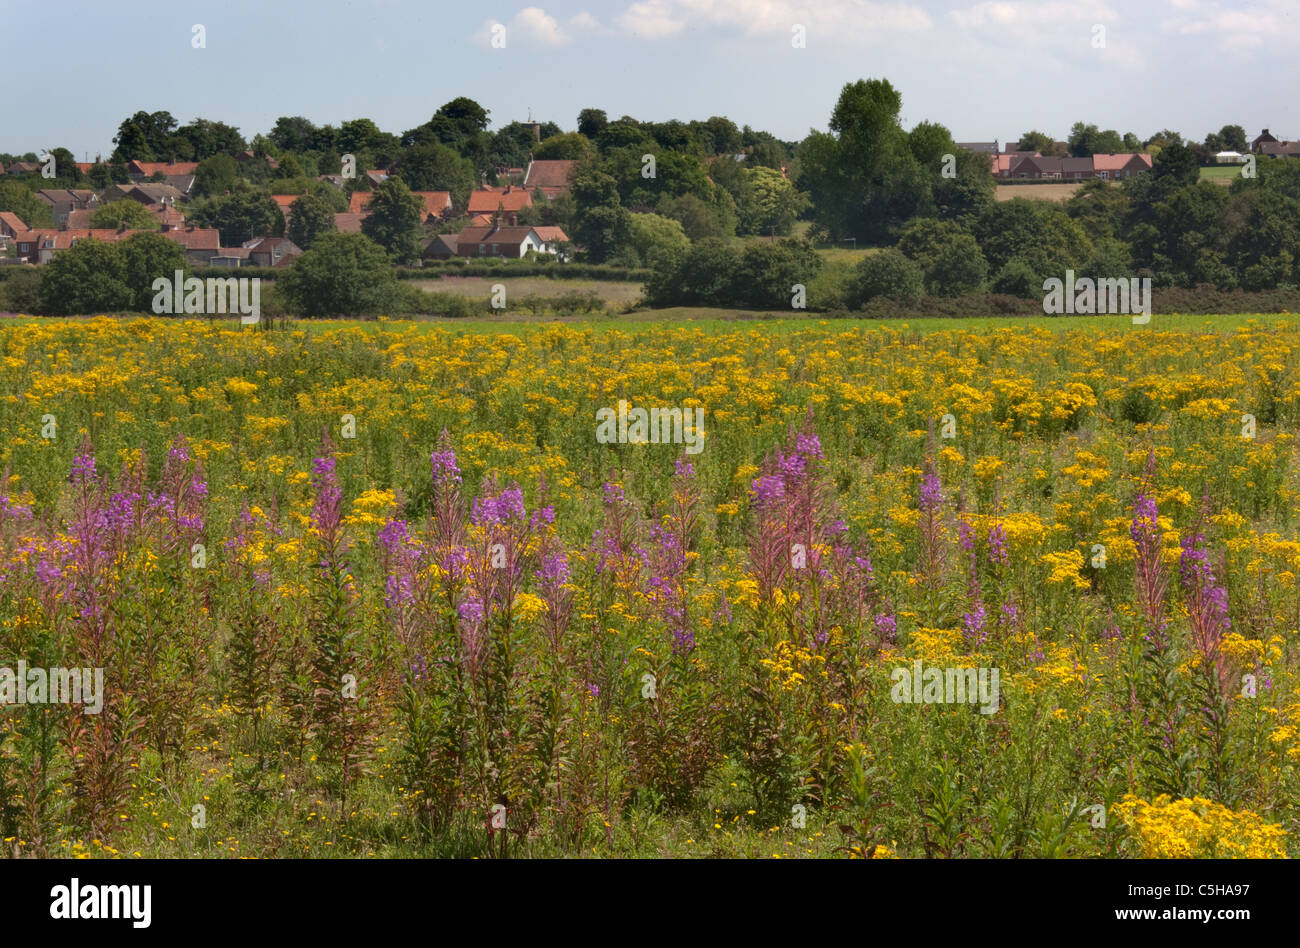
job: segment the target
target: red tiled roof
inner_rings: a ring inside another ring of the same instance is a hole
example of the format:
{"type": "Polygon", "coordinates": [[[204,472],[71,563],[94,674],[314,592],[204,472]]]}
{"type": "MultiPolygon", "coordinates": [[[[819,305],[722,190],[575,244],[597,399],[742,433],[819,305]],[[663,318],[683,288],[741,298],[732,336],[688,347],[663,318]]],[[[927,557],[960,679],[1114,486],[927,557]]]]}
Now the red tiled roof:
{"type": "Polygon", "coordinates": [[[218,229],[190,228],[185,230],[163,231],[163,236],[179,244],[189,251],[202,250],[220,250],[220,233],[218,229]]]}
{"type": "Polygon", "coordinates": [[[452,205],[449,191],[417,191],[412,193],[423,199],[428,214],[440,218],[452,205]]]}
{"type": "Polygon", "coordinates": [[[532,228],[539,238],[544,242],[549,243],[569,240],[568,236],[561,227],[555,226],[537,226],[532,228]]]}
{"type": "Polygon", "coordinates": [[[17,215],[12,212],[0,212],[0,220],[8,229],[16,234],[28,230],[27,226],[17,215]]]}
{"type": "Polygon", "coordinates": [[[468,208],[469,214],[484,213],[491,214],[500,209],[506,212],[516,212],[524,208],[532,206],[532,193],[523,189],[502,188],[476,189],[471,193],[468,208]]]}
{"type": "Polygon", "coordinates": [[[523,186],[530,190],[535,187],[563,189],[567,190],[574,167],[579,163],[575,160],[534,160],[529,166],[523,186]]]}
{"type": "Polygon", "coordinates": [[[276,202],[279,207],[286,209],[290,207],[301,195],[277,195],[272,195],[272,200],[276,202]]]}
{"type": "Polygon", "coordinates": [[[355,191],[351,196],[349,204],[349,213],[354,214],[362,214],[366,209],[370,201],[373,197],[373,192],[367,192],[355,191]]]}
{"type": "Polygon", "coordinates": [[[365,215],[357,213],[337,213],[333,216],[336,230],[343,233],[361,233],[361,223],[365,215]]]}
{"type": "Polygon", "coordinates": [[[1151,167],[1152,163],[1149,155],[1128,153],[1104,154],[1097,153],[1092,156],[1094,169],[1100,171],[1122,170],[1137,156],[1147,167],[1151,167]]]}

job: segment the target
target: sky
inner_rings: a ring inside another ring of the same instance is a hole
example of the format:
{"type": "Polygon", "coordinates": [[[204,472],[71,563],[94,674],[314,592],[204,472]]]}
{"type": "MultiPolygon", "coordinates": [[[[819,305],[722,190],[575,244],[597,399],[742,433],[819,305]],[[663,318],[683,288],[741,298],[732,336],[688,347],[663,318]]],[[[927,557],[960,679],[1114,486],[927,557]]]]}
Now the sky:
{"type": "Polygon", "coordinates": [[[532,115],[571,131],[584,107],[655,121],[723,116],[793,141],[825,127],[842,86],[861,78],[888,78],[902,94],[904,127],[931,120],[947,126],[957,141],[1006,141],[1034,128],[1064,139],[1076,120],[1147,137],[1167,127],[1199,141],[1225,124],[1241,124],[1251,139],[1264,127],[1279,138],[1300,139],[1300,0],[815,0],[565,0],[444,2],[440,0],[243,0],[135,2],[0,0],[0,62],[5,62],[6,94],[0,98],[0,152],[20,153],[62,146],[84,161],[110,153],[118,124],[136,111],[168,110],[183,124],[198,116],[238,126],[246,138],[268,131],[281,115],[303,115],[322,125],[366,116],[396,135],[427,121],[441,103],[466,95],[489,109],[492,128],[532,115]],[[196,49],[195,27],[201,26],[204,44],[196,49]]]}

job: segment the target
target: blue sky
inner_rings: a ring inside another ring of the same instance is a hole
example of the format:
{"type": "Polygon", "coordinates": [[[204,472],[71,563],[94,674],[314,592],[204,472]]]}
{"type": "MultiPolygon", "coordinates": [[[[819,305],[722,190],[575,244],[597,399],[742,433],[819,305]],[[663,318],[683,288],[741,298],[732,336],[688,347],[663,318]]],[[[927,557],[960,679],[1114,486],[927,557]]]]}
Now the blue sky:
{"type": "Polygon", "coordinates": [[[904,125],[930,120],[946,125],[958,140],[1005,140],[1033,127],[1063,137],[1077,119],[1145,137],[1165,127],[1198,139],[1226,123],[1242,124],[1251,138],[1264,126],[1280,137],[1299,138],[1300,4],[1297,0],[1040,0],[924,0],[889,2],[858,0],[598,0],[462,3],[421,0],[223,0],[219,2],[41,3],[0,0],[0,42],[8,88],[0,103],[0,150],[16,153],[63,145],[82,158],[110,152],[118,123],[137,110],[169,110],[182,124],[197,116],[234,123],[247,137],[268,130],[279,115],[304,115],[321,125],[366,116],[395,134],[422,123],[446,100],[465,94],[489,108],[493,127],[532,114],[571,130],[583,106],[654,120],[722,115],[793,140],[825,125],[841,86],[858,78],[886,76],[902,91],[904,125]],[[505,26],[505,48],[490,45],[492,24],[505,26]],[[193,25],[205,27],[206,49],[192,47],[193,25]],[[796,23],[806,29],[806,48],[791,46],[796,23]]]}

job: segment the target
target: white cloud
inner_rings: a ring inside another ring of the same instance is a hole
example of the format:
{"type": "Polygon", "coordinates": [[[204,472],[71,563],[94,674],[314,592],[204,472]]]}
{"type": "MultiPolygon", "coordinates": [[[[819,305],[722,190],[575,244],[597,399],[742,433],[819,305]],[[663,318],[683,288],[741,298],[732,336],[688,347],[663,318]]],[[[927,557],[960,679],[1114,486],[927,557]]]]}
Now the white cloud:
{"type": "Polygon", "coordinates": [[[473,38],[478,45],[490,47],[494,28],[503,25],[507,28],[505,36],[507,47],[513,42],[521,41],[527,44],[532,44],[556,47],[569,43],[572,39],[561,28],[557,20],[540,7],[528,7],[521,10],[504,24],[496,20],[487,20],[473,38]]]}
{"type": "Polygon", "coordinates": [[[882,2],[878,0],[824,0],[808,5],[790,0],[639,0],[627,8],[616,20],[624,31],[649,39],[660,39],[676,35],[686,28],[711,28],[748,36],[790,35],[793,25],[800,24],[807,28],[810,44],[819,39],[836,42],[854,38],[864,38],[884,32],[909,32],[929,30],[934,24],[920,4],[901,0],[882,2]]]}
{"type": "Polygon", "coordinates": [[[1272,42],[1289,47],[1300,35],[1300,28],[1293,16],[1293,0],[1265,0],[1252,4],[1249,10],[1227,8],[1220,0],[1170,0],[1170,5],[1180,13],[1161,21],[1160,26],[1164,31],[1182,36],[1197,36],[1218,37],[1220,48],[1233,51],[1247,51],[1272,42]]]}

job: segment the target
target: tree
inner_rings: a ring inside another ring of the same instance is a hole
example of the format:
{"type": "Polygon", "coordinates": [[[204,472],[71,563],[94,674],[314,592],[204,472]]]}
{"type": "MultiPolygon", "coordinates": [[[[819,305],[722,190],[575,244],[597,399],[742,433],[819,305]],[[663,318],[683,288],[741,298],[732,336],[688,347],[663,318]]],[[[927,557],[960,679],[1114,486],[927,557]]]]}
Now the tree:
{"type": "Polygon", "coordinates": [[[1076,157],[1084,157],[1096,154],[1105,154],[1122,152],[1124,148],[1123,139],[1117,131],[1111,130],[1100,131],[1098,126],[1077,122],[1072,128],[1068,140],[1070,153],[1076,157]]]}
{"type": "Polygon", "coordinates": [[[357,234],[326,233],[320,236],[313,247],[296,260],[294,266],[277,282],[290,308],[299,315],[321,317],[333,316],[356,317],[396,312],[400,306],[402,289],[384,249],[366,236],[357,234]]]}
{"type": "Polygon", "coordinates": [[[812,132],[800,148],[801,172],[799,182],[811,195],[814,218],[836,241],[850,236],[879,243],[887,241],[899,225],[911,218],[929,197],[929,178],[934,172],[921,170],[911,150],[908,137],[899,124],[900,95],[887,80],[859,80],[844,87],[830,119],[829,133],[812,132]]]}
{"type": "Polygon", "coordinates": [[[18,181],[0,179],[0,211],[10,212],[18,216],[30,229],[52,228],[54,224],[51,206],[46,202],[36,196],[34,192],[18,181]]]}
{"type": "Polygon", "coordinates": [[[291,205],[288,235],[293,242],[305,250],[310,248],[318,237],[335,229],[333,208],[327,199],[318,195],[306,194],[296,199],[291,205]]]}
{"type": "Polygon", "coordinates": [[[784,236],[789,234],[797,217],[809,204],[807,196],[798,191],[779,171],[760,166],[742,170],[743,185],[741,197],[737,202],[738,232],[745,234],[777,234],[784,236]]]}
{"type": "Polygon", "coordinates": [[[904,301],[914,301],[924,294],[924,275],[920,266],[896,248],[886,248],[863,258],[855,268],[853,277],[850,283],[846,303],[854,309],[873,299],[881,298],[904,301]]]}
{"type": "Polygon", "coordinates": [[[579,165],[572,179],[571,190],[576,206],[571,235],[575,243],[584,248],[592,262],[603,262],[613,257],[627,242],[628,212],[621,204],[617,183],[614,178],[600,170],[596,162],[588,162],[579,165]]]}
{"type": "Polygon", "coordinates": [[[768,309],[791,309],[796,286],[807,287],[821,268],[823,262],[806,240],[788,239],[777,242],[751,242],[744,247],[723,305],[737,305],[768,309]]]}
{"type": "Polygon", "coordinates": [[[228,195],[201,199],[192,204],[188,216],[196,224],[203,227],[216,227],[220,232],[222,246],[238,246],[256,236],[282,236],[284,232],[284,217],[278,206],[266,192],[242,185],[228,195]]]}
{"type": "Polygon", "coordinates": [[[124,199],[104,204],[93,212],[90,219],[91,227],[105,229],[158,230],[158,221],[140,202],[128,199],[124,199]]]}
{"type": "Polygon", "coordinates": [[[899,251],[917,263],[922,271],[927,292],[939,296],[956,296],[977,290],[987,277],[988,266],[974,238],[955,223],[930,219],[917,219],[905,229],[898,244],[899,251]]]}
{"type": "Polygon", "coordinates": [[[636,267],[653,266],[661,255],[668,254],[679,257],[690,247],[690,241],[677,221],[656,214],[636,213],[628,215],[627,241],[619,256],[619,262],[636,267]]]}
{"type": "Polygon", "coordinates": [[[551,137],[535,146],[532,151],[533,158],[537,160],[581,160],[594,156],[595,150],[589,139],[577,133],[564,133],[551,137]]]}
{"type": "Polygon", "coordinates": [[[245,140],[236,128],[218,121],[197,118],[177,130],[176,135],[189,142],[193,149],[193,159],[200,161],[218,154],[237,155],[247,147],[245,140]]]}
{"type": "Polygon", "coordinates": [[[1245,153],[1250,149],[1245,131],[1241,125],[1224,125],[1218,134],[1223,146],[1223,150],[1230,150],[1245,153]]]}
{"type": "Polygon", "coordinates": [[[1046,150],[1052,146],[1054,139],[1045,133],[1037,130],[1032,130],[1021,135],[1018,145],[1018,150],[1025,150],[1038,152],[1046,155],[1046,150]]]}
{"type": "Polygon", "coordinates": [[[42,312],[49,315],[69,315],[118,312],[131,309],[136,301],[136,295],[128,284],[124,257],[116,245],[94,239],[86,239],[59,253],[46,267],[42,277],[41,292],[42,312]]]}
{"type": "Polygon", "coordinates": [[[926,273],[926,289],[933,295],[951,297],[976,292],[981,289],[988,275],[988,265],[975,240],[971,235],[963,233],[939,249],[926,273]]]}
{"type": "Polygon", "coordinates": [[[725,229],[713,207],[693,194],[685,194],[672,198],[664,197],[657,206],[657,213],[675,220],[681,224],[687,236],[693,241],[711,237],[722,237],[727,236],[725,229]]]}
{"type": "Polygon", "coordinates": [[[473,164],[448,146],[434,143],[413,146],[405,150],[396,167],[396,172],[412,191],[449,191],[455,207],[466,208],[475,180],[473,164]]]}
{"type": "Polygon", "coordinates": [[[590,139],[594,140],[606,126],[608,122],[606,114],[602,109],[586,108],[579,112],[577,129],[578,133],[590,139]]]}
{"type": "Polygon", "coordinates": [[[278,118],[269,135],[270,141],[280,150],[290,152],[305,152],[319,148],[316,125],[306,118],[301,116],[278,118]]]}
{"type": "Polygon", "coordinates": [[[468,157],[466,145],[487,129],[489,112],[473,100],[466,97],[458,97],[441,106],[426,123],[403,134],[401,141],[403,148],[418,144],[440,143],[451,147],[468,157]]]}
{"type": "Polygon", "coordinates": [[[238,180],[238,167],[235,159],[226,154],[218,154],[201,161],[196,169],[193,190],[195,197],[222,195],[234,189],[238,180]]]}
{"type": "Polygon", "coordinates": [[[104,190],[110,187],[113,182],[109,166],[101,162],[96,162],[91,168],[87,175],[91,187],[97,190],[104,190]]]}
{"type": "Polygon", "coordinates": [[[740,266],[740,254],[729,241],[717,238],[707,238],[693,244],[679,261],[666,256],[657,261],[652,274],[646,285],[646,296],[651,305],[660,306],[687,305],[729,305],[734,277],[740,266]]]}
{"type": "MultiPolygon", "coordinates": [[[[150,161],[171,159],[178,146],[175,134],[178,122],[168,111],[147,112],[139,111],[121,123],[117,135],[112,139],[117,146],[110,160],[124,162],[132,160],[150,161]]],[[[192,150],[192,146],[182,138],[179,143],[192,150]]]]}
{"type": "Polygon", "coordinates": [[[1022,257],[1038,275],[1063,277],[1066,269],[1077,269],[1092,252],[1091,242],[1081,226],[1062,210],[1048,202],[1023,198],[1016,198],[1010,201],[995,203],[985,210],[975,222],[973,233],[991,271],[997,274],[1012,257],[1022,257]]]}
{"type": "Polygon", "coordinates": [[[123,261],[124,281],[134,296],[132,307],[140,312],[150,312],[155,294],[153,282],[161,276],[174,281],[176,271],[185,271],[187,267],[186,256],[181,246],[160,233],[155,232],[134,235],[117,245],[120,250],[123,261]]]}
{"type": "Polygon", "coordinates": [[[1153,179],[1165,187],[1190,185],[1199,180],[1199,165],[1195,155],[1189,147],[1177,142],[1165,146],[1153,160],[1153,179]]]}
{"type": "Polygon", "coordinates": [[[376,187],[369,206],[370,215],[362,221],[362,232],[387,250],[398,263],[409,264],[419,259],[420,249],[417,237],[424,210],[423,202],[415,196],[402,180],[391,178],[376,187]]]}

